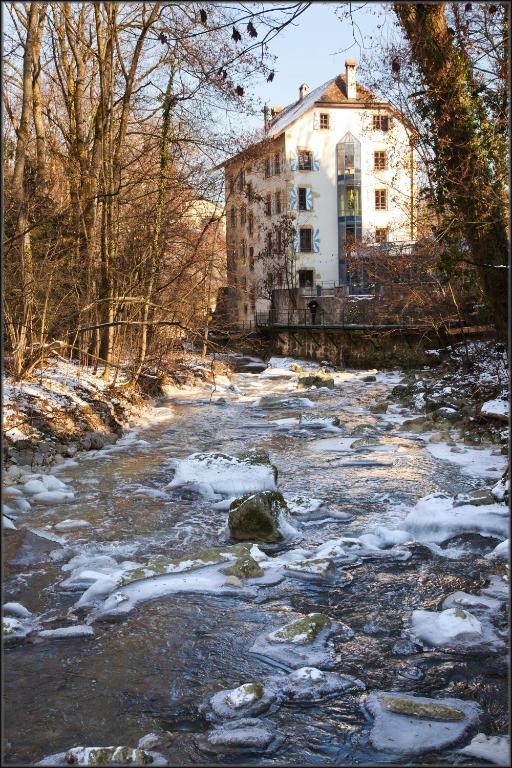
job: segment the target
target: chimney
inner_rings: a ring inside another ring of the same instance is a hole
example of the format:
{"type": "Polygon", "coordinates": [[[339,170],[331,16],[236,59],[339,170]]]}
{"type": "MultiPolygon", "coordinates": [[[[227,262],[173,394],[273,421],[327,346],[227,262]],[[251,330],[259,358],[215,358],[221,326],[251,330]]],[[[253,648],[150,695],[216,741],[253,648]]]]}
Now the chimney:
{"type": "Polygon", "coordinates": [[[264,126],[265,130],[267,130],[269,125],[269,114],[270,112],[269,107],[266,103],[263,108],[264,122],[264,126]]]}
{"type": "Polygon", "coordinates": [[[347,59],[345,62],[346,78],[346,82],[347,96],[349,100],[356,99],[356,67],[357,65],[355,59],[347,59]]]}
{"type": "Polygon", "coordinates": [[[277,105],[271,108],[271,115],[272,119],[274,118],[283,111],[283,106],[277,106],[277,105]]]}
{"type": "Polygon", "coordinates": [[[310,90],[308,85],[304,82],[299,88],[299,99],[302,100],[306,97],[310,90]]]}

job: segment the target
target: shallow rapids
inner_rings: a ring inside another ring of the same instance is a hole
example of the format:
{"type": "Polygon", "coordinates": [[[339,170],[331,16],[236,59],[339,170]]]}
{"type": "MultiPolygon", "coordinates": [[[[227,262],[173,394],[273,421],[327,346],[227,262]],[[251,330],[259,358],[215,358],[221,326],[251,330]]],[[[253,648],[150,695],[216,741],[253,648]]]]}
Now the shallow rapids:
{"type": "MultiPolygon", "coordinates": [[[[361,559],[348,569],[349,579],[306,579],[287,575],[279,582],[227,594],[170,594],[142,602],[116,620],[94,621],[95,636],[25,642],[6,649],[4,674],[6,763],[25,764],[74,746],[136,745],[146,733],[162,734],[158,750],[170,764],[379,764],[399,761],[400,755],[375,749],[369,738],[372,721],[358,690],[305,702],[288,701],[260,718],[279,737],[273,746],[236,751],[209,749],[205,736],[211,727],[202,705],[216,693],[290,669],[249,651],[258,635],[275,630],[303,613],[322,613],[350,628],[353,634],[339,643],[334,636],[337,672],[362,680],[368,693],[374,690],[406,692],[420,696],[453,697],[479,702],[483,713],[477,730],[497,735],[507,730],[507,667],[504,647],[429,648],[411,641],[410,618],[414,610],[438,611],[444,599],[454,592],[478,593],[499,570],[496,560],[486,557],[505,536],[468,534],[442,541],[424,534],[401,548],[408,556],[377,556],[361,559]]],[[[230,544],[226,508],[190,486],[170,487],[177,461],[197,452],[219,452],[234,456],[251,447],[265,450],[279,471],[278,486],[284,497],[323,500],[316,514],[290,516],[297,533],[279,546],[259,546],[271,557],[300,548],[310,551],[340,537],[356,539],[379,530],[397,531],[421,497],[440,492],[452,497],[492,485],[501,474],[502,459],[482,452],[485,472],[432,455],[425,437],[399,429],[403,421],[416,415],[391,401],[387,413],[370,412],[400,380],[400,372],[369,374],[373,372],[337,372],[334,388],[298,388],[297,377],[274,368],[260,373],[237,373],[234,382],[211,390],[174,391],[158,403],[147,423],[104,450],[83,455],[54,472],[75,494],[71,502],[35,506],[23,515],[22,526],[49,533],[50,539],[29,533],[7,561],[4,601],[16,601],[54,627],[82,594],[64,589],[65,564],[75,556],[106,556],[118,562],[145,562],[152,556],[181,557],[202,548],[230,544]],[[65,529],[59,522],[78,519],[91,525],[65,529]]],[[[470,737],[441,751],[407,757],[407,764],[458,764],[458,751],[470,737]]],[[[492,624],[499,637],[506,632],[506,618],[500,615],[492,624]]],[[[484,764],[476,758],[465,758],[464,764],[484,764]]]]}

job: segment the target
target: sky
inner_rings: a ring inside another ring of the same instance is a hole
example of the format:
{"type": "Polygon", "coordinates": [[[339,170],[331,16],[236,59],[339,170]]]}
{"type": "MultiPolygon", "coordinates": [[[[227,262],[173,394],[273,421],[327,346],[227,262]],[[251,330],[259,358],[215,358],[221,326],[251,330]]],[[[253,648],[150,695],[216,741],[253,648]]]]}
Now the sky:
{"type": "MultiPolygon", "coordinates": [[[[312,6],[299,17],[295,26],[290,26],[285,29],[270,43],[269,52],[277,56],[275,64],[275,77],[272,83],[263,82],[256,84],[251,90],[264,104],[285,106],[297,100],[299,85],[305,82],[309,85],[311,90],[337,75],[345,72],[345,59],[351,57],[359,60],[361,53],[361,47],[371,45],[370,36],[380,34],[377,25],[382,23],[376,12],[383,9],[383,3],[367,3],[353,15],[359,28],[353,32],[350,21],[341,21],[335,14],[336,9],[349,3],[329,2],[313,2],[312,6]]],[[[263,124],[263,114],[259,116],[247,119],[246,125],[259,129],[263,124]]]]}

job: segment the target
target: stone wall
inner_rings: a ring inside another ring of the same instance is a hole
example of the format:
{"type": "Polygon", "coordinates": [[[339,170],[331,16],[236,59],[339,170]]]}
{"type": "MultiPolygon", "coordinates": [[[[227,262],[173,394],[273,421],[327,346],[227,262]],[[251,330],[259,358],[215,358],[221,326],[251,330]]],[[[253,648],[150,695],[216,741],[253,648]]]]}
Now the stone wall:
{"type": "Polygon", "coordinates": [[[336,366],[353,367],[385,367],[408,366],[415,367],[432,363],[432,358],[425,354],[426,350],[442,346],[443,342],[434,332],[371,331],[339,329],[331,330],[313,328],[284,331],[267,329],[263,332],[273,338],[272,349],[275,354],[311,359],[320,361],[324,360],[336,366]]]}

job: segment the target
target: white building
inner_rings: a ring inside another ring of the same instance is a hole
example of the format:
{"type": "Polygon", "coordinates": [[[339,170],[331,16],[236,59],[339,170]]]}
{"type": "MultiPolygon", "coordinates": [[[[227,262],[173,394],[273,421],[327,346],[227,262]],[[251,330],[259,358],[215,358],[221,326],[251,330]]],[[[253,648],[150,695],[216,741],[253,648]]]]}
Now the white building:
{"type": "Polygon", "coordinates": [[[263,140],[225,162],[226,198],[226,230],[229,300],[233,319],[238,322],[254,320],[256,312],[268,311],[273,288],[312,287],[320,296],[323,287],[344,285],[347,280],[347,258],[354,243],[399,242],[412,241],[415,235],[415,156],[412,131],[404,119],[389,103],[380,101],[356,81],[356,62],[348,59],[345,73],[310,91],[306,84],[300,85],[298,101],[285,108],[265,109],[265,135],[263,140]]]}

